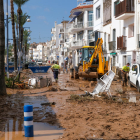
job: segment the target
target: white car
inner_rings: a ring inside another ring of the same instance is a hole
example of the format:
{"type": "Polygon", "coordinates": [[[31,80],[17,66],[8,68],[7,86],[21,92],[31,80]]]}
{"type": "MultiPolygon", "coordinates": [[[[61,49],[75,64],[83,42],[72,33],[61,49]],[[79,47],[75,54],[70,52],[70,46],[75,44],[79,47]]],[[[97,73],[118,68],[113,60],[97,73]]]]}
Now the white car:
{"type": "Polygon", "coordinates": [[[129,72],[128,79],[128,83],[129,87],[133,87],[132,86],[136,87],[138,92],[140,92],[140,64],[133,64],[129,72]]]}

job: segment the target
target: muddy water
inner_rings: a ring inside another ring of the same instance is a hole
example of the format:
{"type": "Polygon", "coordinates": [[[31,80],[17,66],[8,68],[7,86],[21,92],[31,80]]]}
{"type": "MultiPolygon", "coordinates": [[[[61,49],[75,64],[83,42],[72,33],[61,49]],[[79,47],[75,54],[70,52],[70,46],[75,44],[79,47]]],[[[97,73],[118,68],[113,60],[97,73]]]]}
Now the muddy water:
{"type": "Polygon", "coordinates": [[[9,120],[7,124],[5,126],[5,133],[1,139],[0,137],[0,140],[39,140],[37,139],[44,140],[48,139],[51,140],[56,139],[60,137],[63,133],[63,130],[59,128],[56,126],[50,126],[49,124],[45,123],[40,123],[34,122],[34,137],[32,138],[25,138],[24,135],[24,125],[22,121],[14,120],[9,120]]]}
{"type": "MultiPolygon", "coordinates": [[[[37,140],[39,139],[44,140],[48,139],[51,140],[56,139],[63,135],[63,130],[65,129],[60,128],[57,121],[55,117],[55,113],[52,108],[51,106],[43,105],[40,104],[44,103],[48,103],[48,101],[46,98],[46,96],[25,96],[21,95],[17,97],[19,98],[15,98],[15,100],[13,100],[13,104],[15,104],[21,106],[23,109],[23,106],[28,104],[33,105],[34,111],[34,138],[30,138],[27,140],[37,140]],[[54,119],[52,120],[51,121],[51,116],[54,119]]],[[[26,140],[28,139],[24,137],[24,124],[23,120],[16,117],[13,118],[9,119],[5,125],[4,133],[0,139],[1,140],[26,140]]]]}

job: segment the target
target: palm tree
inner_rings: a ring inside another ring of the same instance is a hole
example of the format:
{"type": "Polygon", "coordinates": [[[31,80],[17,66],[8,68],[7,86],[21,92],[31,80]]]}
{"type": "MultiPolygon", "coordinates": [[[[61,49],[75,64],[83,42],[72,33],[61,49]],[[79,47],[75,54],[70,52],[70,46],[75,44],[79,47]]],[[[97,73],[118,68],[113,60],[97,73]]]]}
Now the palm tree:
{"type": "Polygon", "coordinates": [[[16,43],[15,32],[15,28],[14,15],[14,11],[13,0],[11,0],[11,13],[12,27],[13,39],[14,53],[14,70],[17,70],[17,52],[16,43]]]}
{"type": "MultiPolygon", "coordinates": [[[[27,18],[30,17],[26,14],[28,13],[24,13],[24,15],[22,12],[21,17],[21,27],[23,27],[23,25],[27,22],[27,18]]],[[[18,18],[18,17],[16,13],[14,13],[14,21],[16,24],[16,28],[19,23],[18,18]]],[[[9,17],[9,22],[12,21],[12,17],[9,17]]],[[[18,30],[17,33],[18,35],[18,30]]]]}
{"type": "Polygon", "coordinates": [[[6,89],[5,82],[5,78],[4,67],[5,69],[4,62],[4,58],[5,44],[5,32],[4,19],[4,15],[3,4],[3,0],[0,0],[0,95],[6,95],[6,89]]]}
{"type": "MultiPolygon", "coordinates": [[[[26,14],[28,13],[24,13],[24,15],[22,12],[21,17],[21,28],[22,26],[21,31],[21,45],[22,47],[23,37],[23,25],[27,22],[27,18],[30,17],[26,14]]],[[[19,22],[18,21],[18,16],[15,12],[14,16],[14,20],[16,24],[17,34],[18,36],[18,31],[17,26],[19,22]]],[[[9,17],[9,22],[12,21],[12,17],[9,17]]],[[[19,46],[18,47],[19,49],[19,46]]]]}
{"type": "Polygon", "coordinates": [[[29,48],[29,44],[27,43],[28,41],[28,37],[30,36],[31,32],[28,32],[26,29],[23,33],[24,38],[23,36],[23,38],[25,46],[25,54],[26,56],[29,48]]]}
{"type": "Polygon", "coordinates": [[[13,0],[16,5],[18,6],[18,10],[17,11],[18,15],[19,19],[18,17],[19,23],[19,49],[20,47],[21,37],[20,33],[21,27],[21,17],[22,11],[21,6],[25,4],[25,3],[29,1],[30,0],[13,0]]]}

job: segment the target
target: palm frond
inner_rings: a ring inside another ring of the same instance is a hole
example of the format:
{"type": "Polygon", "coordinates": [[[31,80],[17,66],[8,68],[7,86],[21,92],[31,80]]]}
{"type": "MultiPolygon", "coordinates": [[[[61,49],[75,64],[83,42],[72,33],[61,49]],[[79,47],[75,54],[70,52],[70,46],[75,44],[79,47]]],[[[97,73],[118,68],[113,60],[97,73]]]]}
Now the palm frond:
{"type": "Polygon", "coordinates": [[[30,0],[13,0],[16,5],[21,8],[21,6],[25,4],[25,3],[29,1],[30,0]]]}
{"type": "MultiPolygon", "coordinates": [[[[30,17],[26,14],[28,13],[24,13],[24,15],[22,12],[21,19],[21,26],[22,26],[27,22],[27,18],[30,17]]],[[[14,15],[14,20],[17,25],[19,23],[18,18],[18,16],[15,12],[14,15]]],[[[9,22],[11,22],[11,17],[9,17],[9,22]]]]}

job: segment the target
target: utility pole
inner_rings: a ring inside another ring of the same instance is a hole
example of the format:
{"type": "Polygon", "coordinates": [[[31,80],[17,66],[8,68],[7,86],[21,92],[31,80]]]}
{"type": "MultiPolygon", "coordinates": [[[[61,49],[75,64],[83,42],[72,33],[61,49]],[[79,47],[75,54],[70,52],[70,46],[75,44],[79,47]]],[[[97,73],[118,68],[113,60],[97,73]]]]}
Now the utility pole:
{"type": "Polygon", "coordinates": [[[9,39],[8,32],[8,0],[7,1],[7,10],[6,14],[7,18],[7,78],[9,78],[9,51],[8,48],[9,50],[8,43],[8,37],[9,39]]]}

